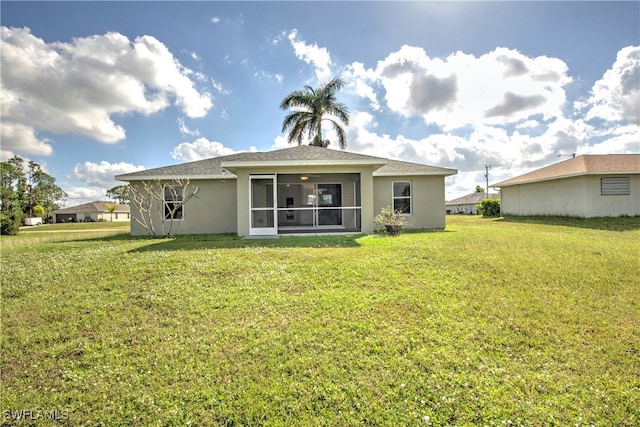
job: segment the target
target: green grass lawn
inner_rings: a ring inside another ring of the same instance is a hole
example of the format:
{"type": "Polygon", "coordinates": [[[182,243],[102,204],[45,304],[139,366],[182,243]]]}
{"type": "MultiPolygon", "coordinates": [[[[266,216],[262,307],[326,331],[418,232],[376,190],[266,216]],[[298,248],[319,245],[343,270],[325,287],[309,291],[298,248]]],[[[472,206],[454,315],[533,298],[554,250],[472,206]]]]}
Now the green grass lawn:
{"type": "Polygon", "coordinates": [[[55,231],[76,231],[99,230],[126,229],[130,228],[130,221],[105,221],[103,222],[94,222],[72,223],[65,223],[47,224],[36,226],[21,227],[21,232],[26,233],[32,232],[55,231]]]}
{"type": "Polygon", "coordinates": [[[607,227],[598,222],[492,220],[468,216],[449,216],[444,232],[407,232],[395,238],[380,235],[282,238],[275,240],[242,240],[230,235],[189,236],[156,240],[132,238],[122,231],[32,234],[0,238],[2,293],[2,422],[11,425],[16,414],[56,411],[65,425],[389,425],[637,425],[640,421],[640,228],[639,218],[614,219],[607,227]]]}

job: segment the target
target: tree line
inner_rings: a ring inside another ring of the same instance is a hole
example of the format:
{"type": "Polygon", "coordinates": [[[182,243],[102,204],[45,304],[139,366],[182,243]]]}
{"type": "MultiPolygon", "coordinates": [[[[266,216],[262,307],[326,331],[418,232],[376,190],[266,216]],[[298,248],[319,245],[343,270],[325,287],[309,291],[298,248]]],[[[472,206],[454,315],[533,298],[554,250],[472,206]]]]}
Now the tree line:
{"type": "Polygon", "coordinates": [[[66,199],[67,195],[60,187],[55,184],[55,178],[44,172],[38,163],[31,161],[25,164],[25,160],[17,155],[7,161],[0,163],[0,234],[16,235],[25,217],[36,217],[49,218],[52,212],[60,207],[58,203],[66,199]]]}

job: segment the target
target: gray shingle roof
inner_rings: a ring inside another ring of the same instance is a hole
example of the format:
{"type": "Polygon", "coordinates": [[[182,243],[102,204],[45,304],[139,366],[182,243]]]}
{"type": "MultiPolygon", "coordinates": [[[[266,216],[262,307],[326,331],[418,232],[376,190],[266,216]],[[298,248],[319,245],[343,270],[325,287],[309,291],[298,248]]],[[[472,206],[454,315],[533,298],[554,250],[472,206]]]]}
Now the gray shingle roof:
{"type": "Polygon", "coordinates": [[[491,187],[503,187],[520,184],[543,181],[554,179],[593,174],[635,174],[640,173],[640,154],[609,154],[605,155],[583,155],[550,165],[510,179],[491,185],[491,187]]]}
{"type": "Polygon", "coordinates": [[[235,178],[234,174],[229,171],[249,163],[262,163],[275,166],[290,164],[354,164],[363,163],[381,166],[373,175],[422,175],[427,174],[450,175],[457,173],[457,170],[436,167],[420,164],[387,159],[350,152],[305,145],[266,152],[245,152],[202,160],[118,175],[116,179],[123,181],[142,179],[169,179],[177,177],[203,178],[235,178]]]}
{"type": "Polygon", "coordinates": [[[387,176],[410,175],[453,175],[457,173],[457,170],[432,166],[416,163],[394,160],[388,160],[388,162],[382,167],[374,172],[373,176],[387,176]]]}
{"type": "MultiPolygon", "coordinates": [[[[474,204],[481,203],[484,198],[485,198],[486,194],[485,192],[476,192],[448,201],[446,201],[446,205],[450,206],[451,205],[474,204]]],[[[499,194],[489,193],[489,198],[500,198],[499,194]]]]}
{"type": "MultiPolygon", "coordinates": [[[[57,210],[52,212],[52,214],[70,214],[74,213],[95,212],[109,212],[105,204],[115,204],[115,202],[96,201],[69,207],[57,210]]],[[[114,212],[123,213],[130,212],[130,206],[126,205],[119,205],[114,212]]]]}

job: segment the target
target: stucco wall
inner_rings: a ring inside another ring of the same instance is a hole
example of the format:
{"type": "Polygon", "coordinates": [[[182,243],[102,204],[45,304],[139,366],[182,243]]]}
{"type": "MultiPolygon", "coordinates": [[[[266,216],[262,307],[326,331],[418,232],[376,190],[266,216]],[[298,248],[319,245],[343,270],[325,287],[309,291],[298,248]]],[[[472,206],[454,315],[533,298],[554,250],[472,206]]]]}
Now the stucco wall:
{"type": "Polygon", "coordinates": [[[601,196],[600,189],[600,181],[601,175],[593,175],[560,179],[535,183],[516,185],[501,188],[501,209],[503,214],[524,215],[550,215],[588,217],[629,215],[633,216],[640,215],[640,175],[630,176],[631,194],[627,196],[601,196]]]}
{"type": "MultiPolygon", "coordinates": [[[[353,198],[353,176],[339,174],[359,174],[361,185],[361,229],[363,233],[370,233],[374,231],[373,217],[384,207],[392,204],[392,181],[412,181],[412,214],[408,216],[408,227],[418,228],[441,229],[445,227],[445,201],[444,180],[442,176],[384,177],[373,177],[370,165],[357,168],[300,167],[287,169],[279,168],[278,173],[293,174],[297,173],[314,174],[336,173],[335,182],[343,182],[343,203],[351,207],[353,198]]],[[[249,174],[268,174],[273,171],[266,169],[237,170],[237,180],[195,180],[190,183],[200,187],[197,197],[192,198],[184,207],[184,219],[175,221],[173,230],[178,234],[235,233],[241,236],[249,236],[249,174]]],[[[132,204],[131,209],[131,235],[147,235],[147,232],[134,218],[138,213],[132,204]]],[[[161,229],[163,209],[158,204],[153,218],[157,230],[161,229]]],[[[320,180],[327,182],[326,175],[320,180]]],[[[165,220],[165,230],[169,226],[165,220]]],[[[132,185],[139,184],[133,181],[132,185]]]]}
{"type": "Polygon", "coordinates": [[[587,217],[623,216],[640,216],[640,175],[630,175],[630,194],[625,196],[615,195],[602,196],[600,190],[600,179],[608,174],[600,176],[586,176],[587,184],[587,217]]]}
{"type": "MultiPolygon", "coordinates": [[[[184,207],[184,218],[180,220],[174,220],[173,230],[180,234],[236,233],[236,202],[235,179],[227,180],[193,180],[190,184],[200,187],[196,197],[191,198],[184,207]]],[[[132,203],[131,208],[131,235],[147,235],[147,231],[133,218],[141,216],[132,203]]],[[[161,226],[164,222],[165,229],[168,229],[168,222],[162,219],[163,211],[159,204],[154,210],[153,220],[157,230],[161,230],[161,226]]],[[[132,186],[139,183],[131,182],[132,186]]]]}
{"type": "Polygon", "coordinates": [[[445,226],[445,188],[443,176],[400,176],[396,177],[374,177],[374,216],[379,213],[382,208],[389,206],[393,206],[393,181],[411,181],[412,201],[412,214],[406,216],[408,223],[406,228],[429,229],[443,229],[445,226]]]}
{"type": "Polygon", "coordinates": [[[73,218],[73,221],[77,222],[81,222],[89,220],[95,222],[99,221],[110,222],[125,222],[130,220],[129,216],[127,212],[114,212],[113,215],[108,212],[90,212],[90,218],[87,218],[85,212],[76,213],[62,214],[53,212],[52,216],[53,222],[56,223],[57,221],[57,215],[61,215],[65,218],[65,222],[73,218]]]}

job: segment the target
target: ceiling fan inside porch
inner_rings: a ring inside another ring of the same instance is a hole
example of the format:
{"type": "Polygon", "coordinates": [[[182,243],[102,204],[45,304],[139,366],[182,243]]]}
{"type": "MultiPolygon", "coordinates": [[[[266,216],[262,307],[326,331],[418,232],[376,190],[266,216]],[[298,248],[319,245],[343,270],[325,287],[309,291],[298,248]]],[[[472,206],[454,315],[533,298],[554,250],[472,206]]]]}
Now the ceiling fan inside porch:
{"type": "Polygon", "coordinates": [[[306,181],[310,178],[316,178],[320,177],[320,175],[308,174],[302,174],[300,177],[300,178],[302,181],[306,181]]]}

